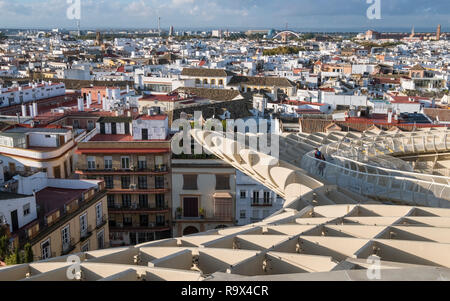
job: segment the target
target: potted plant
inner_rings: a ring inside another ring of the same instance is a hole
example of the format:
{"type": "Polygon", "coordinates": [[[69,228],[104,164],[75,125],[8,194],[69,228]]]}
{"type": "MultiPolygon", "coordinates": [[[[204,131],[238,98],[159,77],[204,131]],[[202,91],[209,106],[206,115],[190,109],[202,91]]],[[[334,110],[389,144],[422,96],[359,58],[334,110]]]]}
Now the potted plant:
{"type": "Polygon", "coordinates": [[[179,206],[176,210],[176,216],[179,220],[181,218],[182,214],[182,208],[180,207],[179,206]]]}
{"type": "Polygon", "coordinates": [[[203,220],[205,217],[205,212],[204,208],[200,208],[199,212],[200,214],[200,216],[203,220]]]}

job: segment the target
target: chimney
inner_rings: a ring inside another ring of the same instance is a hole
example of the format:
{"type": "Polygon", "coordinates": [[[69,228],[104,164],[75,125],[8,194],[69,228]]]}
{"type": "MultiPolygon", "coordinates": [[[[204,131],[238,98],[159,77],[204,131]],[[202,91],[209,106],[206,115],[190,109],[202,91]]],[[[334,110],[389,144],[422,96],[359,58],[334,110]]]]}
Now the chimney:
{"type": "Polygon", "coordinates": [[[33,105],[31,104],[27,107],[29,107],[30,117],[33,118],[34,118],[33,105]]]}
{"type": "Polygon", "coordinates": [[[393,115],[392,111],[389,111],[388,114],[388,122],[389,124],[392,123],[392,115],[393,115]]]}
{"type": "Polygon", "coordinates": [[[80,112],[84,111],[84,102],[82,97],[81,96],[78,100],[78,109],[80,112]]]}
{"type": "Polygon", "coordinates": [[[37,102],[34,102],[33,105],[33,109],[34,117],[38,116],[38,107],[37,102]]]}
{"type": "Polygon", "coordinates": [[[22,104],[21,107],[22,112],[22,116],[25,117],[27,116],[27,109],[25,104],[22,104]]]}

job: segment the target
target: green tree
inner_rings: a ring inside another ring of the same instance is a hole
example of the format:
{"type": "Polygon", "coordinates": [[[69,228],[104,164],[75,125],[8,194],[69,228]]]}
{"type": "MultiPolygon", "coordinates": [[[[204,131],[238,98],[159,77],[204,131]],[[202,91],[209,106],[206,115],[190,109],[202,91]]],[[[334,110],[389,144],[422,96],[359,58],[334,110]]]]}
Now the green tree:
{"type": "Polygon", "coordinates": [[[32,249],[32,247],[30,243],[26,243],[24,247],[24,258],[23,262],[25,263],[29,263],[33,262],[34,256],[32,249]]]}
{"type": "Polygon", "coordinates": [[[7,236],[5,235],[4,235],[0,237],[0,259],[5,259],[9,254],[8,249],[8,245],[9,241],[7,236]]]}
{"type": "Polygon", "coordinates": [[[21,260],[20,259],[20,253],[18,248],[16,248],[14,253],[5,258],[5,263],[8,265],[13,265],[20,264],[21,260]]]}

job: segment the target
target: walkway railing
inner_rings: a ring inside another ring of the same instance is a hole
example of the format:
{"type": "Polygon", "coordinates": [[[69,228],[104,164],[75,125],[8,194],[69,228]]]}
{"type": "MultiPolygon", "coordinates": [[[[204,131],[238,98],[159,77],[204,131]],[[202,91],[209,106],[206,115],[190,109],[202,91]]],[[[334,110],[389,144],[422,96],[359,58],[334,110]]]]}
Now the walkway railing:
{"type": "Polygon", "coordinates": [[[302,167],[310,173],[316,176],[321,177],[332,183],[350,190],[357,193],[379,199],[385,199],[394,200],[413,205],[450,208],[450,185],[431,181],[427,181],[415,178],[395,175],[371,173],[350,169],[344,166],[314,158],[314,152],[310,152],[302,158],[302,167]]]}

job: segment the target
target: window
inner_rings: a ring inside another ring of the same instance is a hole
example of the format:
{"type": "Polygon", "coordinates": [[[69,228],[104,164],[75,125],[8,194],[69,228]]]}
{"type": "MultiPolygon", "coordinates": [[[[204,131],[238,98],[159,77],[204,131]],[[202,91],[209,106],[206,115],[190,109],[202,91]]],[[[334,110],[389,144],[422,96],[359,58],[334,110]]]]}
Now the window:
{"type": "Polygon", "coordinates": [[[221,85],[223,85],[223,80],[221,78],[219,81],[219,85],[223,86],[221,85]]]}
{"type": "Polygon", "coordinates": [[[93,130],[95,126],[93,121],[92,120],[88,120],[88,125],[87,127],[88,131],[89,131],[93,130]]]}
{"type": "Polygon", "coordinates": [[[163,170],[163,156],[156,156],[155,159],[155,164],[156,170],[163,170]]]}
{"type": "Polygon", "coordinates": [[[113,161],[112,157],[104,157],[104,160],[105,170],[111,170],[113,167],[113,161]]]}
{"type": "Polygon", "coordinates": [[[156,206],[158,209],[163,208],[165,208],[165,195],[163,194],[156,194],[155,197],[156,206]]]}
{"type": "Polygon", "coordinates": [[[148,208],[148,195],[139,195],[139,207],[142,208],[148,208]]]}
{"type": "Polygon", "coordinates": [[[149,219],[148,215],[140,215],[140,226],[143,227],[148,227],[149,225],[149,219]]]}
{"type": "Polygon", "coordinates": [[[81,236],[84,237],[86,236],[88,228],[87,221],[87,213],[86,213],[80,216],[80,226],[81,236]]]}
{"type": "Polygon", "coordinates": [[[186,190],[196,190],[198,189],[197,182],[198,175],[183,175],[183,189],[186,190]]]}
{"type": "Polygon", "coordinates": [[[130,186],[131,180],[130,176],[121,176],[121,185],[122,189],[130,189],[130,186]]]}
{"type": "Polygon", "coordinates": [[[184,197],[183,200],[183,216],[186,217],[198,217],[199,215],[199,198],[197,197],[184,197]]]}
{"type": "Polygon", "coordinates": [[[23,215],[26,216],[30,214],[30,205],[29,203],[23,206],[23,215]]]}
{"type": "Polygon", "coordinates": [[[68,224],[67,226],[63,228],[61,232],[62,232],[62,241],[63,245],[66,245],[70,243],[70,227],[68,224]]]}
{"type": "Polygon", "coordinates": [[[271,195],[270,197],[270,192],[264,192],[264,204],[270,204],[270,199],[271,195]]]}
{"type": "Polygon", "coordinates": [[[41,244],[41,251],[42,259],[44,260],[50,258],[51,256],[50,240],[49,239],[47,240],[41,244]]]}
{"type": "Polygon", "coordinates": [[[124,216],[123,219],[123,225],[126,226],[132,226],[132,220],[131,216],[124,216]]]}
{"type": "Polygon", "coordinates": [[[240,210],[240,217],[241,219],[245,219],[246,217],[246,210],[240,210]]]}
{"type": "Polygon", "coordinates": [[[253,210],[252,214],[252,218],[255,219],[259,219],[259,211],[257,210],[253,210]]]}
{"type": "Polygon", "coordinates": [[[259,202],[259,191],[253,191],[253,198],[252,200],[253,204],[258,204],[259,202]]]}
{"type": "Polygon", "coordinates": [[[79,120],[73,120],[73,127],[74,129],[78,129],[80,127],[79,122],[79,120]]]}
{"type": "Polygon", "coordinates": [[[230,190],[230,179],[229,175],[216,175],[216,190],[230,190]]]}
{"type": "Polygon", "coordinates": [[[101,231],[97,234],[98,249],[103,249],[104,247],[104,232],[103,230],[101,231]]]}
{"type": "Polygon", "coordinates": [[[127,194],[123,194],[125,195],[122,195],[122,204],[123,208],[130,208],[131,206],[131,195],[127,194]]]}
{"type": "Polygon", "coordinates": [[[130,157],[121,157],[121,168],[124,169],[130,169],[130,157]]]}
{"type": "Polygon", "coordinates": [[[164,189],[164,176],[155,176],[155,188],[158,189],[164,189]]]}
{"type": "Polygon", "coordinates": [[[138,188],[141,189],[146,189],[148,188],[147,181],[147,176],[138,176],[138,188]]]}
{"type": "Polygon", "coordinates": [[[147,164],[146,157],[144,156],[140,156],[138,159],[138,168],[139,170],[143,170],[147,169],[147,164]]]}
{"type": "Polygon", "coordinates": [[[100,225],[103,221],[102,205],[101,201],[100,203],[96,205],[96,215],[97,225],[100,225]]]}
{"type": "Polygon", "coordinates": [[[246,199],[247,195],[246,197],[246,191],[245,190],[241,190],[240,193],[240,198],[242,199],[246,199]]]}
{"type": "Polygon", "coordinates": [[[104,176],[105,184],[106,188],[109,189],[113,189],[114,187],[114,177],[112,176],[104,176]]]}
{"type": "Polygon", "coordinates": [[[165,226],[165,216],[163,215],[157,215],[156,218],[156,225],[159,226],[165,226]]]}
{"type": "Polygon", "coordinates": [[[89,250],[89,242],[88,242],[81,247],[81,252],[88,252],[89,250]]]}
{"type": "Polygon", "coordinates": [[[87,157],[87,161],[88,169],[91,170],[96,169],[96,166],[95,157],[87,157]]]}
{"type": "Polygon", "coordinates": [[[115,206],[115,195],[107,195],[107,200],[109,209],[110,208],[114,208],[115,206]]]}

